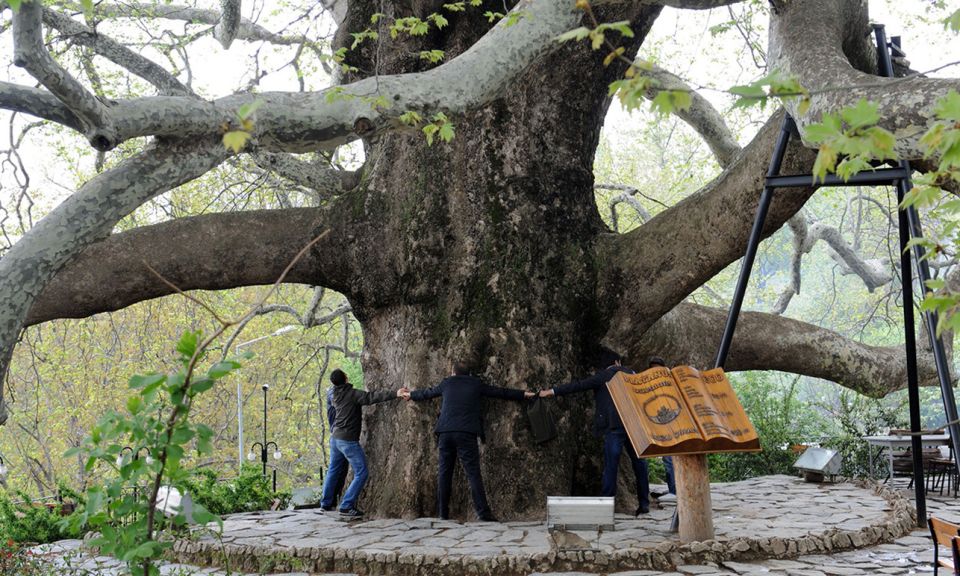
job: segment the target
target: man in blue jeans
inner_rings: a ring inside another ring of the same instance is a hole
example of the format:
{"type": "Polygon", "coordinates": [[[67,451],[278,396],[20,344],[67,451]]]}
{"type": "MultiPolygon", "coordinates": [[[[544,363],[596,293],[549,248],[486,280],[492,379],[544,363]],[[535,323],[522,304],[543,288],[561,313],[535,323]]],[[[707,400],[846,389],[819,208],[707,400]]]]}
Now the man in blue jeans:
{"type": "Polygon", "coordinates": [[[344,519],[359,519],[364,514],[355,506],[368,477],[365,454],[359,440],[362,424],[362,406],[382,402],[402,397],[407,391],[406,387],[395,391],[368,392],[353,388],[349,383],[347,375],[338,368],[331,373],[330,379],[334,386],[333,395],[333,403],[336,414],[331,441],[330,465],[324,482],[321,500],[321,509],[326,512],[333,512],[334,506],[337,480],[345,471],[347,463],[353,471],[354,477],[345,492],[339,506],[340,517],[344,519]]]}
{"type": "Polygon", "coordinates": [[[601,481],[601,496],[616,496],[618,468],[621,454],[625,448],[630,459],[636,479],[638,502],[637,515],[649,513],[649,487],[647,462],[636,455],[612,399],[606,384],[618,372],[635,373],[628,368],[622,366],[620,354],[602,346],[596,364],[597,372],[588,378],[540,391],[540,397],[560,396],[590,390],[594,392],[595,410],[593,426],[595,434],[603,437],[604,466],[601,481]]]}

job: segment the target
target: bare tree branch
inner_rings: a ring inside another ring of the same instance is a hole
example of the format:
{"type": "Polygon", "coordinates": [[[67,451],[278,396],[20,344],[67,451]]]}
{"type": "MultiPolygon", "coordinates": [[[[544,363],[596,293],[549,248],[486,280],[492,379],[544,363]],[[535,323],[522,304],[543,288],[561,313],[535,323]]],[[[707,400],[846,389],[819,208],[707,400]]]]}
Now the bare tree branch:
{"type": "MultiPolygon", "coordinates": [[[[829,380],[868,396],[879,398],[906,387],[907,381],[903,346],[884,347],[869,346],[844,337],[838,333],[786,317],[756,312],[742,312],[727,363],[727,369],[731,371],[758,369],[777,370],[829,380]]],[[[727,311],[683,302],[659,320],[644,335],[626,334],[610,341],[627,351],[630,358],[641,361],[651,355],[663,356],[671,364],[688,364],[696,366],[712,366],[716,348],[719,344],[727,311]]],[[[938,383],[932,354],[919,350],[918,356],[921,384],[932,386],[938,383]]]]}
{"type": "Polygon", "coordinates": [[[241,0],[221,0],[221,12],[220,17],[214,29],[214,37],[220,42],[224,49],[228,49],[239,32],[241,23],[241,0]]]}
{"type": "Polygon", "coordinates": [[[19,11],[15,12],[13,18],[14,64],[25,69],[55,96],[67,106],[81,121],[85,134],[92,145],[99,150],[110,149],[118,143],[112,128],[109,116],[103,104],[64,69],[54,61],[44,46],[41,28],[43,9],[41,3],[36,0],[28,0],[23,3],[19,11]]]}
{"type": "Polygon", "coordinates": [[[658,81],[658,86],[647,92],[646,97],[652,100],[659,92],[667,90],[679,90],[689,93],[691,97],[691,105],[687,108],[673,112],[694,129],[705,141],[713,153],[721,167],[727,167],[741,149],[726,123],[713,105],[676,75],[658,66],[654,65],[652,69],[643,73],[658,81]]]}
{"type": "Polygon", "coordinates": [[[98,33],[92,29],[54,10],[48,8],[43,10],[43,22],[53,28],[68,36],[70,40],[80,45],[85,46],[157,87],[162,94],[189,96],[194,93],[162,67],[114,40],[107,35],[98,33]]]}
{"type": "Polygon", "coordinates": [[[320,199],[338,195],[355,187],[359,182],[359,172],[339,170],[329,165],[323,165],[318,162],[307,162],[296,158],[288,154],[264,152],[253,153],[253,158],[257,165],[266,170],[274,172],[280,176],[317,193],[320,199]]]}

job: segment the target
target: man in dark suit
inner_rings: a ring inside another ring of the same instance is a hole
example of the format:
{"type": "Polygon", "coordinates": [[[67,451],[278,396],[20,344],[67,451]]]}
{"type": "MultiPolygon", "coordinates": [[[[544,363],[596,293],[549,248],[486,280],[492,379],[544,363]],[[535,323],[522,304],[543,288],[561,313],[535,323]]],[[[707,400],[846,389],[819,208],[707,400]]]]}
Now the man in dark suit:
{"type": "Polygon", "coordinates": [[[466,474],[477,515],[481,521],[496,521],[487,501],[481,475],[478,439],[483,440],[481,401],[483,397],[494,397],[519,401],[534,396],[533,392],[490,386],[471,374],[469,365],[464,362],[456,362],[453,368],[453,375],[444,379],[437,387],[405,393],[404,397],[414,401],[422,401],[442,396],[442,406],[435,430],[438,437],[439,459],[438,482],[438,516],[443,519],[449,519],[449,501],[451,493],[454,467],[458,458],[466,474]]]}
{"type": "Polygon", "coordinates": [[[620,355],[612,350],[602,347],[597,357],[595,374],[585,379],[543,390],[538,394],[542,397],[561,396],[578,392],[593,391],[595,402],[595,411],[593,425],[595,435],[603,437],[604,466],[601,482],[601,496],[616,496],[618,468],[621,454],[625,447],[630,458],[636,479],[638,500],[636,515],[649,513],[649,487],[647,462],[637,456],[629,440],[606,384],[618,372],[635,373],[622,365],[620,355]]]}

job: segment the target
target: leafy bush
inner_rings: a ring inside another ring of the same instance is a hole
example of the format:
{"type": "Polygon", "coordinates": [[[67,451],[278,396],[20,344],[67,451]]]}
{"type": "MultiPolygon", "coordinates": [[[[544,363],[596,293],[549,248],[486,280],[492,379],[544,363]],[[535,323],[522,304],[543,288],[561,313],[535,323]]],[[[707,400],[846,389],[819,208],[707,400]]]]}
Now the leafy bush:
{"type": "MultiPolygon", "coordinates": [[[[7,494],[0,492],[0,541],[8,541],[18,543],[44,543],[71,538],[78,538],[82,533],[80,529],[62,525],[60,521],[64,520],[63,507],[60,502],[42,503],[31,503],[28,495],[19,491],[16,495],[23,503],[15,503],[7,494]]],[[[17,572],[0,571],[3,574],[13,574],[17,572]]]]}
{"type": "Polygon", "coordinates": [[[760,440],[762,451],[754,453],[737,453],[711,454],[709,458],[711,478],[717,481],[736,481],[759,476],[775,474],[795,474],[792,466],[797,456],[789,447],[803,442],[815,425],[814,415],[798,398],[798,377],[782,385],[769,375],[757,372],[749,372],[732,379],[733,386],[745,410],[756,429],[760,440]]]}
{"type": "Polygon", "coordinates": [[[211,512],[218,515],[269,509],[273,507],[285,508],[290,499],[290,492],[272,492],[270,478],[263,476],[260,467],[253,465],[244,465],[239,477],[228,481],[221,481],[215,471],[208,469],[198,469],[193,471],[192,476],[185,480],[185,486],[194,502],[198,503],[211,512]]]}

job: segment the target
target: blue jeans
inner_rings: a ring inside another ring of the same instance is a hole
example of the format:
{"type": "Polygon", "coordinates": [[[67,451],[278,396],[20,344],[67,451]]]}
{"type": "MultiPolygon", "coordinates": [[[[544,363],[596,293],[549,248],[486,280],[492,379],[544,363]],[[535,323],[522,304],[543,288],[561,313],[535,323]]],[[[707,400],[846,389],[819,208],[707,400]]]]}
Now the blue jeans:
{"type": "Polygon", "coordinates": [[[350,441],[333,438],[330,444],[330,465],[324,482],[321,500],[321,506],[326,508],[333,507],[336,497],[337,480],[345,473],[348,463],[355,476],[347,488],[339,505],[340,510],[349,510],[354,508],[368,477],[368,473],[364,451],[358,441],[350,441]]]}
{"type": "Polygon", "coordinates": [[[612,497],[616,495],[618,469],[621,453],[626,448],[636,478],[638,502],[641,507],[649,507],[649,495],[648,466],[645,460],[637,457],[628,439],[625,431],[607,431],[604,435],[604,466],[601,483],[602,484],[601,495],[612,497]]]}
{"type": "Polygon", "coordinates": [[[664,465],[667,486],[669,494],[676,494],[673,460],[671,456],[664,456],[662,460],[664,465]]]}

